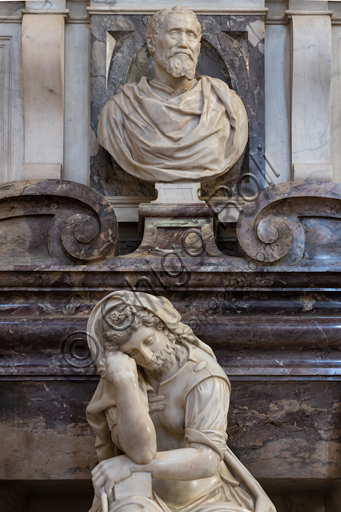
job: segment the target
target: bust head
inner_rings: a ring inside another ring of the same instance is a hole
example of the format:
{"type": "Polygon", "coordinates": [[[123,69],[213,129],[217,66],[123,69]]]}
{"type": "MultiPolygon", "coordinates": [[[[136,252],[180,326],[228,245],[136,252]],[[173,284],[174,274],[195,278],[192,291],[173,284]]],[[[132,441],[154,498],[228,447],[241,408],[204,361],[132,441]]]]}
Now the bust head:
{"type": "Polygon", "coordinates": [[[194,12],[179,6],[171,8],[163,9],[159,11],[149,20],[146,31],[147,46],[151,55],[155,61],[155,65],[160,67],[174,78],[186,77],[189,80],[193,80],[200,50],[201,26],[194,12]]]}

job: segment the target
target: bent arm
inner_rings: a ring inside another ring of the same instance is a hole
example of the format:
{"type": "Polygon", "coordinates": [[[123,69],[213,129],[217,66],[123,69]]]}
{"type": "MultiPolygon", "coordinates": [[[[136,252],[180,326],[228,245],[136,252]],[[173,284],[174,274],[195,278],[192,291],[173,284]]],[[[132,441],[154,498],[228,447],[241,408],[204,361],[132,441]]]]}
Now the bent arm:
{"type": "Polygon", "coordinates": [[[209,447],[202,445],[197,445],[196,447],[192,447],[173,450],[162,452],[157,452],[154,458],[150,463],[143,465],[139,465],[133,464],[131,472],[137,472],[146,471],[151,473],[154,478],[173,480],[183,480],[187,481],[208,478],[217,473],[220,462],[220,457],[218,453],[209,447]]]}
{"type": "Polygon", "coordinates": [[[156,434],[155,429],[142,396],[139,386],[135,361],[124,353],[117,352],[108,356],[106,362],[107,368],[106,377],[113,385],[115,390],[116,404],[116,422],[114,436],[114,441],[119,447],[135,464],[145,464],[149,462],[154,458],[156,451],[156,434]]]}
{"type": "Polygon", "coordinates": [[[95,493],[99,496],[100,490],[103,486],[106,492],[109,496],[115,484],[129,477],[131,473],[138,472],[150,472],[152,477],[156,478],[172,480],[195,480],[210,477],[217,473],[220,461],[220,455],[212,449],[203,445],[197,445],[192,447],[172,450],[163,452],[157,452],[153,460],[147,464],[136,464],[128,457],[124,455],[103,461],[92,470],[92,477],[95,493]]]}
{"type": "Polygon", "coordinates": [[[116,434],[120,448],[125,452],[134,463],[139,464],[145,464],[149,462],[154,458],[156,451],[156,436],[155,429],[149,414],[142,400],[137,377],[133,378],[124,378],[115,384],[116,396],[117,417],[116,434]]]}

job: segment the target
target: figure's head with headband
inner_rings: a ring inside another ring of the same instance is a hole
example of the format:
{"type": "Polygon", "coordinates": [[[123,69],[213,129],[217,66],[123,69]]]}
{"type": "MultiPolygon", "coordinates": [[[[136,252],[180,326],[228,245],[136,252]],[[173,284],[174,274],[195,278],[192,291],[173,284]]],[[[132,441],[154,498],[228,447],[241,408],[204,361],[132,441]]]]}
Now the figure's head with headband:
{"type": "Polygon", "coordinates": [[[151,327],[165,335],[169,340],[171,345],[183,342],[191,343],[201,348],[214,357],[213,350],[196,337],[190,327],[181,322],[181,316],[167,299],[163,297],[156,297],[147,293],[131,291],[117,291],[108,295],[97,304],[90,315],[87,328],[88,334],[88,342],[92,357],[100,374],[105,376],[105,357],[106,351],[112,352],[121,348],[133,333],[143,326],[151,327]]]}

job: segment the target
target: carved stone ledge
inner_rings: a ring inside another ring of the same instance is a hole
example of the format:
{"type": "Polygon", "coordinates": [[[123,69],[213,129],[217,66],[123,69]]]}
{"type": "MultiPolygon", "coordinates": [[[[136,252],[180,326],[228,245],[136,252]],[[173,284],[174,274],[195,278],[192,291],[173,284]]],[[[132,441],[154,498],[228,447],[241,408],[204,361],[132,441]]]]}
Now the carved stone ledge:
{"type": "Polygon", "coordinates": [[[313,181],[297,181],[284,183],[270,187],[261,192],[258,198],[244,207],[237,223],[237,235],[239,243],[246,256],[262,264],[267,265],[280,262],[280,264],[305,266],[320,265],[337,265],[341,255],[341,185],[336,183],[329,183],[313,181]]]}
{"type": "Polygon", "coordinates": [[[117,222],[114,211],[104,197],[87,186],[71,182],[58,180],[33,180],[12,182],[0,185],[0,265],[26,265],[62,265],[76,263],[97,262],[108,256],[115,254],[118,234],[117,222]]]}
{"type": "Polygon", "coordinates": [[[155,257],[157,258],[166,254],[174,254],[174,250],[181,252],[184,257],[188,256],[191,258],[200,256],[205,254],[205,258],[220,258],[224,256],[217,247],[215,243],[214,234],[213,213],[203,200],[201,203],[185,204],[174,205],[170,204],[154,203],[142,204],[139,206],[140,224],[141,229],[144,222],[144,231],[142,243],[135,252],[121,257],[124,258],[155,257]]]}

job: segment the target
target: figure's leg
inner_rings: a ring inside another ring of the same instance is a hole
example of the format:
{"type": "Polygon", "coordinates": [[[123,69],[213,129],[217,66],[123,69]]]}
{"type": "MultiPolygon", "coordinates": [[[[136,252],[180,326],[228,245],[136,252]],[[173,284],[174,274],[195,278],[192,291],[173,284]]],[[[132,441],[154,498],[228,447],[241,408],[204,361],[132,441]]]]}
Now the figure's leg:
{"type": "Polygon", "coordinates": [[[245,508],[238,505],[224,502],[217,502],[217,503],[205,505],[205,504],[193,509],[190,509],[190,512],[249,512],[249,510],[245,508]]]}
{"type": "Polygon", "coordinates": [[[110,507],[110,512],[164,512],[154,501],[148,498],[136,496],[137,497],[131,497],[119,500],[114,502],[110,507]]]}
{"type": "Polygon", "coordinates": [[[254,512],[254,507],[253,502],[246,500],[244,504],[235,493],[234,490],[226,486],[221,486],[220,488],[213,491],[206,496],[204,500],[195,504],[195,503],[186,510],[186,512],[254,512]]]}

